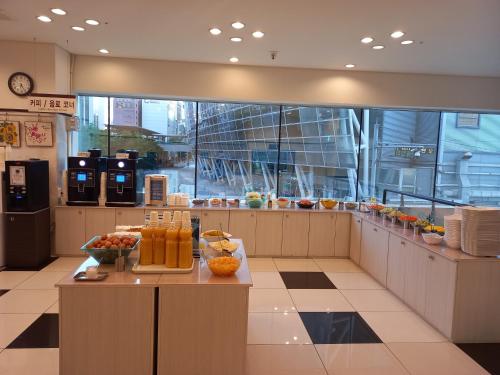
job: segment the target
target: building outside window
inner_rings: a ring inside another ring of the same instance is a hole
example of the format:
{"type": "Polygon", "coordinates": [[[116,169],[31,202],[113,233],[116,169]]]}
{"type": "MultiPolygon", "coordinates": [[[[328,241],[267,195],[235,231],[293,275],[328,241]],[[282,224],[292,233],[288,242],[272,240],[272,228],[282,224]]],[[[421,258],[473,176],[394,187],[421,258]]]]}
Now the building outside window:
{"type": "Polygon", "coordinates": [[[77,105],[79,121],[79,131],[75,135],[76,139],[74,143],[75,150],[72,150],[74,154],[87,151],[92,148],[97,148],[102,150],[103,155],[107,155],[108,134],[107,130],[108,120],[108,97],[78,96],[77,101],[77,105]]]}

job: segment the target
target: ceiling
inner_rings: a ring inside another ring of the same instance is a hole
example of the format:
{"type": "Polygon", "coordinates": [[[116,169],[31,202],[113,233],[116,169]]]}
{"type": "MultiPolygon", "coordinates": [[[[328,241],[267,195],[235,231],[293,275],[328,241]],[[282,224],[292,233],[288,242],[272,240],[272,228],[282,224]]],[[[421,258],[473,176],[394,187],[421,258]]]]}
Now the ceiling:
{"type": "Polygon", "coordinates": [[[500,76],[500,0],[376,0],[353,0],[349,1],[329,0],[252,0],[215,0],[167,1],[155,0],[0,0],[0,38],[7,40],[53,42],[75,54],[99,55],[98,49],[105,48],[111,51],[110,56],[221,63],[229,63],[230,56],[236,56],[241,60],[238,64],[333,69],[346,69],[344,64],[356,64],[355,70],[484,76],[500,76]],[[415,41],[413,45],[403,46],[388,35],[395,30],[404,30],[407,38],[415,41]],[[367,34],[386,47],[378,52],[359,42],[367,34]],[[247,25],[242,31],[231,29],[231,23],[239,19],[247,25]],[[59,7],[69,12],[64,17],[49,13],[52,7],[59,7]],[[94,27],[83,24],[86,18],[98,19],[102,25],[94,27]],[[49,15],[54,22],[44,24],[35,18],[42,14],[49,15]],[[207,30],[216,25],[224,32],[215,38],[207,30]],[[254,39],[250,33],[258,29],[266,32],[263,39],[254,39]],[[238,44],[229,41],[230,36],[242,36],[244,41],[238,44]],[[87,30],[81,33],[71,30],[74,25],[84,26],[87,30]],[[272,62],[269,51],[279,50],[277,59],[272,62]]]}

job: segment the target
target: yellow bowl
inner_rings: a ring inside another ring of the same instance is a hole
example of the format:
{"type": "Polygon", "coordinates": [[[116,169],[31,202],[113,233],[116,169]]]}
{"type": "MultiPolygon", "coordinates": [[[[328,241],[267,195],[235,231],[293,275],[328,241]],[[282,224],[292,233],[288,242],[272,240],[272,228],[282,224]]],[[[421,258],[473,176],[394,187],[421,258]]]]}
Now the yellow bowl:
{"type": "Polygon", "coordinates": [[[323,199],[319,201],[323,207],[327,209],[332,209],[339,203],[335,200],[329,199],[323,199]]]}

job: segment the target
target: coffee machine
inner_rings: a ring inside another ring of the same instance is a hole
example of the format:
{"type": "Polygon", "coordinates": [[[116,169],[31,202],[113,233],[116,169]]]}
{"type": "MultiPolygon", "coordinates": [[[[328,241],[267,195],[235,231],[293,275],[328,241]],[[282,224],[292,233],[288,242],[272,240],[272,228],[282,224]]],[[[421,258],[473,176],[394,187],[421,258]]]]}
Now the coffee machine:
{"type": "Polygon", "coordinates": [[[49,195],[49,164],[47,160],[32,160],[5,161],[5,170],[3,182],[3,206],[4,210],[3,237],[5,252],[5,263],[9,269],[37,269],[47,263],[50,257],[50,218],[49,195]]]}
{"type": "Polygon", "coordinates": [[[106,171],[106,158],[101,157],[101,149],[92,149],[85,153],[81,153],[77,156],[72,157],[68,157],[67,186],[67,200],[66,204],[72,206],[97,206],[99,203],[100,186],[101,178],[101,173],[106,171]]]}
{"type": "Polygon", "coordinates": [[[117,154],[115,158],[108,158],[107,161],[106,194],[106,206],[115,207],[130,207],[138,205],[137,198],[137,151],[128,151],[127,153],[121,154],[117,154]]]}

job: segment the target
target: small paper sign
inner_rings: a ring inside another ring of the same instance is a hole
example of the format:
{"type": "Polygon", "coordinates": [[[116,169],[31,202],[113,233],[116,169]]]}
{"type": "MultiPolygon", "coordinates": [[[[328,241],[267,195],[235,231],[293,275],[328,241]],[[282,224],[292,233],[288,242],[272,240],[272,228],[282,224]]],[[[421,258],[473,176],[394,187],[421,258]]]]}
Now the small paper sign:
{"type": "Polygon", "coordinates": [[[63,95],[41,94],[34,94],[29,97],[28,104],[28,111],[33,112],[39,112],[58,113],[65,114],[74,115],[76,111],[76,96],[72,95],[63,95]]]}

